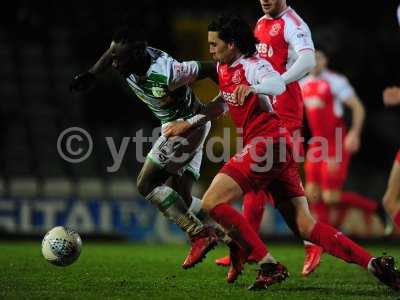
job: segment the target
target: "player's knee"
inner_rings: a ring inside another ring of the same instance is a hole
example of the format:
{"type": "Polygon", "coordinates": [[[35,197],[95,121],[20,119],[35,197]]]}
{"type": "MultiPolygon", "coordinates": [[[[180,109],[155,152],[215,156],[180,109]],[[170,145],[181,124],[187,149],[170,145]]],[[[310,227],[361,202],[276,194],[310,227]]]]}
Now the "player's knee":
{"type": "Polygon", "coordinates": [[[307,197],[310,202],[316,202],[320,200],[321,198],[321,193],[320,188],[316,185],[312,183],[308,184],[307,184],[305,188],[305,192],[307,197]]]}
{"type": "Polygon", "coordinates": [[[202,200],[202,210],[206,212],[208,212],[213,209],[216,205],[215,201],[210,197],[208,197],[205,195],[202,200]]]}
{"type": "Polygon", "coordinates": [[[391,193],[387,192],[386,192],[383,198],[382,202],[384,207],[386,211],[392,211],[393,209],[396,205],[396,197],[394,197],[391,193]]]}
{"type": "Polygon", "coordinates": [[[332,190],[322,191],[322,198],[325,203],[329,205],[333,205],[339,203],[340,201],[340,191],[332,190]]]}
{"type": "Polygon", "coordinates": [[[211,190],[207,190],[202,199],[202,207],[203,211],[208,212],[214,208],[214,207],[223,202],[225,202],[223,198],[223,197],[216,196],[216,194],[211,190]]]}

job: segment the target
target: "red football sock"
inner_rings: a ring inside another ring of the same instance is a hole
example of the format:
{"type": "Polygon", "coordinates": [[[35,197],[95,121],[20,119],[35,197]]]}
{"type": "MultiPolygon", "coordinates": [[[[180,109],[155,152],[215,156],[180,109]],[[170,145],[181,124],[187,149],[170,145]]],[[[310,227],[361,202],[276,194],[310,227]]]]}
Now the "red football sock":
{"type": "Polygon", "coordinates": [[[258,233],[260,228],[263,215],[264,211],[264,207],[267,200],[267,197],[264,192],[260,191],[257,193],[249,192],[244,196],[242,208],[242,212],[244,217],[248,222],[254,231],[258,233]]]}
{"type": "Polygon", "coordinates": [[[251,227],[244,217],[230,205],[225,203],[223,203],[218,205],[211,209],[209,213],[212,218],[223,227],[228,230],[228,234],[232,237],[231,238],[241,245],[246,248],[250,247],[251,252],[256,261],[260,261],[268,252],[266,245],[262,242],[255,231],[251,227]]]}
{"type": "Polygon", "coordinates": [[[400,211],[398,211],[395,215],[394,219],[393,220],[395,224],[399,229],[400,227],[400,211]]]}
{"type": "Polygon", "coordinates": [[[372,199],[355,192],[351,192],[347,191],[341,193],[341,201],[354,207],[356,207],[370,212],[374,212],[377,208],[378,204],[378,202],[372,199]]]}
{"type": "Polygon", "coordinates": [[[330,224],[329,212],[329,208],[325,203],[323,200],[322,200],[315,202],[311,202],[309,206],[310,206],[310,210],[314,217],[319,221],[326,224],[330,224]]]}
{"type": "Polygon", "coordinates": [[[310,237],[310,241],[324,248],[324,250],[332,255],[342,259],[347,262],[357,264],[364,268],[367,268],[369,261],[373,258],[372,255],[363,248],[351,240],[346,236],[342,233],[330,226],[319,222],[317,222],[312,231],[310,237]]]}

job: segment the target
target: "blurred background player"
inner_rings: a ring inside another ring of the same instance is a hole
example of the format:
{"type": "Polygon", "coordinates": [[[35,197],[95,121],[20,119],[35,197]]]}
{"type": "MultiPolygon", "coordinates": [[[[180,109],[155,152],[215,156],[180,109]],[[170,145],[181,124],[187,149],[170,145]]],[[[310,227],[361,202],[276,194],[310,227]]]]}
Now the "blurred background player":
{"type": "MultiPolygon", "coordinates": [[[[202,208],[209,212],[211,217],[225,229],[232,239],[232,243],[235,247],[230,246],[231,267],[228,272],[228,283],[230,277],[239,275],[249,255],[252,254],[260,267],[255,283],[249,288],[253,290],[266,288],[273,283],[280,282],[288,276],[286,268],[272,257],[264,244],[245,218],[229,204],[249,191],[268,190],[273,194],[276,206],[294,233],[300,237],[322,246],[325,251],[348,262],[357,264],[370,272],[383,283],[395,289],[400,288],[400,275],[394,265],[394,258],[386,256],[374,257],[339,231],[328,225],[315,220],[310,213],[299,174],[297,164],[293,159],[287,130],[283,130],[279,115],[275,113],[269,99],[266,95],[278,95],[284,90],[285,84],[283,80],[268,62],[252,55],[255,51],[252,34],[248,25],[241,18],[233,16],[221,16],[209,25],[208,40],[214,60],[218,62],[217,67],[219,78],[219,85],[223,99],[228,105],[231,117],[237,127],[243,129],[244,149],[235,155],[226,163],[215,177],[202,199],[202,208]]],[[[197,125],[194,123],[190,124],[186,121],[180,121],[190,128],[197,125]]],[[[207,118],[206,114],[197,118],[207,118]]]]}
{"type": "MultiPolygon", "coordinates": [[[[383,204],[387,212],[399,230],[400,228],[400,149],[399,149],[392,167],[386,190],[383,199],[383,204]]],[[[383,101],[386,106],[396,106],[400,105],[400,87],[389,87],[384,90],[383,95],[383,101]]]]}
{"type": "MultiPolygon", "coordinates": [[[[284,80],[286,85],[286,91],[280,95],[278,95],[274,101],[274,109],[280,116],[283,124],[287,129],[293,138],[295,161],[300,162],[299,158],[304,155],[303,145],[301,139],[303,128],[303,100],[301,91],[298,80],[308,73],[315,65],[315,60],[314,47],[310,30],[308,26],[303,20],[292,8],[287,6],[286,0],[259,0],[264,16],[259,19],[254,30],[254,34],[259,42],[257,49],[259,57],[268,61],[280,73],[284,80]]],[[[266,195],[264,191],[256,193],[249,192],[244,195],[243,208],[242,207],[243,214],[257,233],[259,231],[264,211],[264,206],[268,199],[273,202],[271,195],[266,195]]],[[[216,260],[216,264],[226,266],[230,264],[229,257],[224,257],[216,260]]],[[[306,247],[308,260],[312,259],[313,255],[309,252],[315,249],[306,247]]],[[[248,258],[251,262],[252,257],[248,258]]]]}
{"type": "MultiPolygon", "coordinates": [[[[136,95],[146,104],[161,122],[163,128],[173,121],[179,119],[189,119],[199,111],[202,105],[191,90],[189,84],[198,79],[211,75],[215,75],[215,67],[213,63],[202,63],[195,61],[178,62],[166,53],[160,50],[147,46],[145,39],[140,37],[141,30],[126,26],[120,28],[115,34],[109,48],[92,68],[87,72],[75,77],[71,85],[72,90],[84,90],[90,87],[94,81],[96,74],[111,66],[120,72],[136,95]]],[[[203,145],[210,128],[210,123],[206,123],[187,132],[184,141],[181,137],[167,138],[162,134],[158,139],[147,156],[137,180],[137,187],[139,192],[154,205],[170,220],[174,222],[190,236],[192,247],[182,266],[186,269],[192,267],[204,257],[206,253],[217,244],[217,237],[213,229],[202,224],[188,208],[193,200],[191,193],[193,183],[200,175],[203,145]]]]}
{"type": "MultiPolygon", "coordinates": [[[[319,50],[316,53],[316,66],[309,75],[301,81],[307,120],[313,137],[319,138],[311,143],[307,153],[307,157],[305,165],[306,183],[305,189],[310,203],[311,210],[316,218],[329,225],[329,208],[340,205],[342,209],[349,206],[359,208],[365,211],[370,215],[377,211],[385,226],[384,212],[378,202],[354,192],[345,191],[341,190],[347,178],[349,165],[351,156],[359,151],[361,143],[361,134],[365,117],[365,109],[346,77],[327,69],[328,59],[323,51],[319,50]],[[345,106],[351,110],[352,119],[350,129],[347,130],[343,116],[345,106]],[[323,138],[323,143],[318,139],[323,138]]],[[[314,264],[304,264],[303,275],[307,275],[315,270],[319,262],[323,249],[315,245],[307,245],[314,255],[314,264]]]]}
{"type": "MultiPolygon", "coordinates": [[[[392,167],[386,190],[383,199],[383,204],[387,212],[392,219],[395,225],[400,229],[400,149],[399,149],[392,167]]],[[[392,86],[384,89],[383,94],[383,101],[386,106],[400,106],[400,86],[392,86]]],[[[400,27],[400,4],[397,9],[397,18],[400,27]]]]}

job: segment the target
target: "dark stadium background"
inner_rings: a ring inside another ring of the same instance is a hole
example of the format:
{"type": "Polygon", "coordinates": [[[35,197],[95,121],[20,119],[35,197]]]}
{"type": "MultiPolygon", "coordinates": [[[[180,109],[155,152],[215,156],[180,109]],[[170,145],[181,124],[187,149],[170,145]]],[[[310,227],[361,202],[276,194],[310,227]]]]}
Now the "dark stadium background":
{"type": "MultiPolygon", "coordinates": [[[[126,90],[120,87],[115,72],[109,71],[99,78],[95,87],[84,94],[70,93],[68,87],[73,76],[88,69],[109,45],[113,30],[126,14],[132,22],[144,23],[149,33],[149,44],[164,50],[179,59],[208,59],[207,24],[210,19],[226,9],[240,14],[253,24],[262,15],[258,1],[49,1],[14,1],[0,11],[0,147],[0,179],[1,197],[46,197],[52,179],[62,178],[72,183],[71,188],[66,188],[64,197],[80,195],[80,188],[99,189],[98,197],[110,192],[105,185],[119,180],[133,183],[141,165],[135,160],[134,149],[131,145],[119,171],[114,173],[108,173],[105,168],[112,163],[103,137],[112,136],[119,142],[123,136],[132,136],[139,128],[150,134],[152,128],[159,125],[148,109],[126,90]],[[56,144],[58,135],[65,129],[73,125],[87,129],[94,139],[94,152],[88,160],[80,164],[71,164],[62,160],[57,152],[56,144]]],[[[368,110],[361,151],[352,161],[348,187],[378,199],[382,197],[389,171],[400,142],[400,125],[399,110],[383,108],[381,95],[384,87],[400,83],[399,57],[400,49],[400,28],[396,19],[397,1],[360,2],[356,1],[287,1],[305,20],[311,28],[316,46],[320,45],[326,49],[331,59],[331,67],[347,75],[368,110]]],[[[207,185],[219,167],[205,163],[203,186],[207,185]]],[[[216,89],[208,83],[198,88],[207,97],[216,89]]]]}

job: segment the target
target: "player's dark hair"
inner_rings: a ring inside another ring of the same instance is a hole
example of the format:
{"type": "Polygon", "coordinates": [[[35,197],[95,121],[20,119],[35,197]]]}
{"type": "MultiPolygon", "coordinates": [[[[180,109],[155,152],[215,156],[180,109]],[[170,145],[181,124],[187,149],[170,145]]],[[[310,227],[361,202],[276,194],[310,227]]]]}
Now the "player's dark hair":
{"type": "Polygon", "coordinates": [[[257,41],[249,24],[245,20],[240,17],[236,15],[230,14],[222,14],[216,19],[211,22],[208,26],[208,31],[214,31],[219,33],[219,38],[225,42],[229,43],[233,42],[236,46],[245,56],[249,56],[253,55],[256,51],[256,45],[257,41]]]}
{"type": "Polygon", "coordinates": [[[114,33],[112,39],[114,42],[126,44],[128,46],[131,53],[131,57],[136,65],[141,65],[141,64],[146,66],[150,64],[151,59],[147,53],[146,48],[148,45],[146,38],[146,35],[144,30],[137,27],[126,25],[124,25],[117,28],[114,33]]]}
{"type": "Polygon", "coordinates": [[[147,42],[142,30],[141,30],[137,28],[126,25],[120,27],[116,29],[113,35],[113,41],[128,44],[130,48],[144,49],[147,45],[147,42]]]}
{"type": "Polygon", "coordinates": [[[319,51],[323,53],[324,55],[328,57],[332,56],[332,52],[330,48],[326,46],[326,43],[316,42],[314,42],[315,50],[315,51],[319,51]]]}

